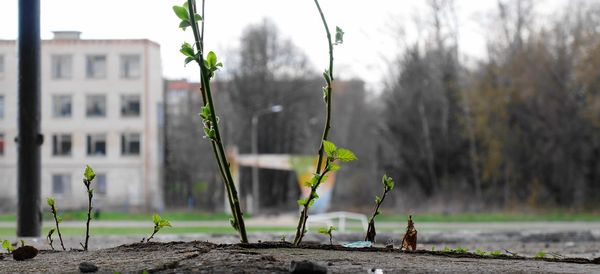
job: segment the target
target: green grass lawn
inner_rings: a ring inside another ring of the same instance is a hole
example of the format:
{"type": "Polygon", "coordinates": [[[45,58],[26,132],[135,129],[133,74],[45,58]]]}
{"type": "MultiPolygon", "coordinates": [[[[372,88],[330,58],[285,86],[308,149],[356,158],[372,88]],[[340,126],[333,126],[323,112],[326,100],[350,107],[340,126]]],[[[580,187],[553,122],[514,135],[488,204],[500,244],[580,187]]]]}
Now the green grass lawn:
{"type": "MultiPolygon", "coordinates": [[[[140,237],[149,236],[152,232],[152,227],[150,224],[147,228],[133,227],[99,227],[95,228],[92,223],[90,230],[90,235],[139,235],[140,237]]],[[[236,232],[232,227],[229,226],[225,227],[181,227],[163,228],[159,234],[192,234],[199,233],[222,234],[235,234],[236,232]]],[[[283,232],[290,233],[295,232],[295,228],[289,227],[282,227],[272,226],[270,227],[247,227],[247,232],[283,232]]],[[[80,228],[67,227],[61,228],[61,234],[64,236],[70,236],[85,235],[85,225],[80,228]]],[[[0,238],[5,237],[14,237],[16,234],[16,228],[10,228],[0,227],[0,238]]],[[[42,236],[46,236],[50,228],[46,227],[42,229],[42,236]]]]}
{"type": "MultiPolygon", "coordinates": [[[[225,221],[229,220],[230,215],[223,213],[208,214],[208,213],[177,212],[171,212],[167,211],[160,214],[164,219],[171,221],[205,221],[220,220],[225,221]]],[[[105,212],[101,212],[98,218],[94,218],[95,220],[118,221],[151,221],[153,213],[132,213],[112,211],[105,212]]],[[[77,220],[87,220],[87,211],[59,211],[59,215],[62,216],[64,221],[77,220]]],[[[0,215],[0,221],[16,221],[16,214],[6,214],[4,215],[0,215]]],[[[50,212],[45,212],[43,218],[45,220],[54,220],[50,212]]]]}
{"type": "MultiPolygon", "coordinates": [[[[418,214],[412,216],[415,223],[424,222],[530,222],[553,221],[600,221],[600,214],[586,213],[577,213],[575,214],[563,212],[559,212],[555,213],[529,214],[501,213],[476,213],[472,214],[468,213],[454,214],[418,214]]],[[[377,217],[377,221],[383,222],[390,221],[406,221],[408,215],[388,214],[383,213],[377,217]]]]}

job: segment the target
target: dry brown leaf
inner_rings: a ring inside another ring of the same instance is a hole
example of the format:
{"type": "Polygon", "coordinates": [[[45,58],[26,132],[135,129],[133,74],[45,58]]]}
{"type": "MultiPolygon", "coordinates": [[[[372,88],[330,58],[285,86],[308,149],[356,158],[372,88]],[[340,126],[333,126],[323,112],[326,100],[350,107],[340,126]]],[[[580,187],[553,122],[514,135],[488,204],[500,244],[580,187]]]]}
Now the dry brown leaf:
{"type": "Polygon", "coordinates": [[[372,218],[370,222],[369,222],[367,234],[365,240],[365,241],[369,241],[373,243],[375,242],[376,231],[375,228],[374,221],[372,218]]]}
{"type": "Polygon", "coordinates": [[[409,250],[409,246],[413,251],[416,250],[417,242],[417,231],[414,226],[414,222],[412,220],[412,215],[409,215],[408,223],[406,232],[403,238],[402,243],[401,249],[409,250]]]}

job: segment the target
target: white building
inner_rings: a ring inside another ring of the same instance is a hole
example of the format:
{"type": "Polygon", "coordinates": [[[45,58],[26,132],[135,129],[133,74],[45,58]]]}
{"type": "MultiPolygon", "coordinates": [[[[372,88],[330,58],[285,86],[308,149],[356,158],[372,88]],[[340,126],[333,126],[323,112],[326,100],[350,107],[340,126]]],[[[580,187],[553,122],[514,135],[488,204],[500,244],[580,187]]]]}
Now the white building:
{"type": "MultiPolygon", "coordinates": [[[[74,209],[86,207],[87,198],[82,179],[83,171],[87,163],[98,173],[94,183],[96,208],[135,210],[162,207],[160,126],[162,114],[163,88],[159,45],[149,40],[95,40],[79,39],[80,32],[55,32],[55,39],[42,41],[41,95],[43,144],[42,149],[42,200],[49,196],[54,196],[60,209],[74,209]]],[[[16,42],[12,40],[0,40],[0,211],[15,208],[17,193],[17,147],[14,139],[17,134],[17,61],[16,42]]]]}

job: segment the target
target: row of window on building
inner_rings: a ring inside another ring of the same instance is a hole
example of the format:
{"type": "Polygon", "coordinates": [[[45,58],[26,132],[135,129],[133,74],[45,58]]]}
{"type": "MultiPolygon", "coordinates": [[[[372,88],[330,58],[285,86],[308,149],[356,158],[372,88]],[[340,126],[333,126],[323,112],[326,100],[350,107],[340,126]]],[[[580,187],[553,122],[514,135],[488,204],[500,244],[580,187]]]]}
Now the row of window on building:
{"type": "MultiPolygon", "coordinates": [[[[107,141],[106,134],[88,134],[86,137],[86,152],[88,156],[105,156],[107,153],[107,141]]],[[[52,156],[72,156],[72,134],[56,134],[52,136],[52,156]]],[[[141,146],[141,137],[139,133],[125,133],[121,135],[121,155],[127,156],[140,154],[141,146]]]]}
{"type": "MultiPolygon", "coordinates": [[[[106,95],[87,95],[86,97],[85,112],[87,117],[106,117],[107,109],[107,102],[106,95]]],[[[52,98],[52,116],[56,118],[68,118],[72,116],[73,106],[73,100],[71,95],[54,95],[52,98]]],[[[141,103],[139,95],[121,95],[121,104],[120,112],[122,117],[139,117],[141,110],[141,103]]],[[[0,119],[4,119],[5,105],[5,100],[3,95],[0,95],[0,119]]]]}
{"type": "MultiPolygon", "coordinates": [[[[106,156],[107,152],[107,141],[106,134],[88,134],[86,140],[86,154],[89,156],[106,156]]],[[[71,134],[54,134],[52,137],[52,156],[72,156],[73,139],[71,134]]],[[[141,147],[141,137],[139,133],[125,133],[121,135],[121,155],[130,156],[140,155],[141,147]]],[[[5,135],[0,132],[0,156],[5,154],[5,135]]]]}
{"type": "MultiPolygon", "coordinates": [[[[71,79],[73,76],[73,56],[69,54],[55,54],[51,56],[51,77],[54,79],[71,79]]],[[[141,58],[139,54],[124,54],[120,56],[119,76],[124,79],[138,79],[141,75],[141,58]]],[[[86,55],[85,61],[86,67],[86,78],[91,79],[103,79],[107,77],[107,55],[94,54],[96,55],[86,55]]],[[[5,73],[5,59],[4,55],[0,55],[0,76],[5,73]]]]}
{"type": "MultiPolygon", "coordinates": [[[[52,175],[52,194],[56,196],[66,196],[71,194],[71,174],[65,173],[56,173],[52,175]]],[[[106,195],[107,191],[107,178],[106,174],[102,173],[96,173],[95,179],[92,182],[92,187],[94,190],[94,194],[102,195],[106,195]]]]}

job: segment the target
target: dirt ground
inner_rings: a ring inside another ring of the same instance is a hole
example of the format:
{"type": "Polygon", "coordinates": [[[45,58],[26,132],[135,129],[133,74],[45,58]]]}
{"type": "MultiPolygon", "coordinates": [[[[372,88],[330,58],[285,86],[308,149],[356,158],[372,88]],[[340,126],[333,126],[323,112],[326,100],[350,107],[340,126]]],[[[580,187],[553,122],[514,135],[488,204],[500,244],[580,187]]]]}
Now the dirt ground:
{"type": "Polygon", "coordinates": [[[328,273],[369,273],[374,269],[380,269],[385,273],[421,273],[426,272],[459,273],[496,272],[521,273],[600,273],[600,260],[593,261],[584,259],[570,261],[546,261],[507,256],[504,255],[496,258],[481,258],[475,255],[453,254],[427,251],[407,252],[382,248],[358,249],[352,250],[338,246],[332,248],[326,245],[312,244],[308,243],[302,248],[296,248],[287,243],[265,243],[245,245],[217,244],[206,242],[193,241],[189,242],[152,243],[122,245],[117,247],[86,252],[72,251],[61,252],[44,250],[35,258],[25,261],[14,261],[10,257],[0,260],[0,268],[2,272],[7,271],[13,273],[79,273],[78,265],[82,262],[89,262],[99,266],[99,273],[137,273],[145,271],[152,273],[185,273],[189,272],[204,273],[289,273],[291,261],[308,260],[327,268],[328,273]]]}

